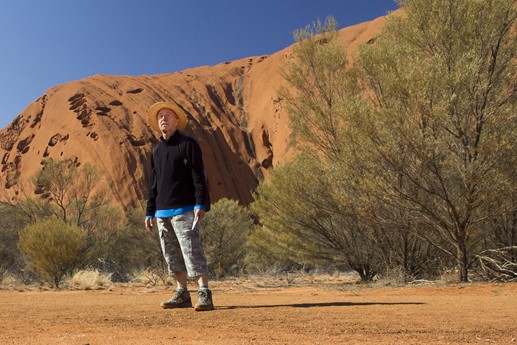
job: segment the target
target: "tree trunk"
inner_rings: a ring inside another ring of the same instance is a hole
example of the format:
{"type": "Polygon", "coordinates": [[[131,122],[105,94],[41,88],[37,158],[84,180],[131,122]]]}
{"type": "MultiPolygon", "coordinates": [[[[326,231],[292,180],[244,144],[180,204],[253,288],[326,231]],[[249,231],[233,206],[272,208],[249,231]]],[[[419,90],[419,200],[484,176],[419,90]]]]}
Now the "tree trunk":
{"type": "Polygon", "coordinates": [[[361,279],[360,283],[367,283],[372,281],[376,274],[376,272],[372,269],[370,265],[366,264],[359,264],[357,265],[352,265],[352,268],[359,274],[361,279]]]}
{"type": "Polygon", "coordinates": [[[466,231],[463,227],[458,233],[457,242],[457,258],[459,274],[459,278],[460,282],[468,282],[468,260],[466,244],[466,231]]]}

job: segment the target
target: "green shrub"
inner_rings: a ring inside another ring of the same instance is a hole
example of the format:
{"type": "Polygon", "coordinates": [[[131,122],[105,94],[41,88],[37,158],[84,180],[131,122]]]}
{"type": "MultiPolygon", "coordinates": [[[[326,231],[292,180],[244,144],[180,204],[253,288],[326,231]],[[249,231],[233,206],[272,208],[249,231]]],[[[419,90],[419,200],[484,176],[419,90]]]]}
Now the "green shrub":
{"type": "Polygon", "coordinates": [[[220,277],[242,268],[244,264],[247,238],[253,226],[253,220],[251,216],[251,212],[246,208],[238,204],[237,201],[224,198],[213,204],[211,210],[205,217],[201,224],[201,233],[210,273],[220,277]]]}
{"type": "Polygon", "coordinates": [[[16,243],[18,238],[17,231],[7,225],[3,218],[5,215],[0,209],[0,216],[2,217],[0,221],[0,278],[5,274],[7,274],[10,269],[15,263],[18,257],[19,257],[19,253],[16,247],[16,243]]]}
{"type": "Polygon", "coordinates": [[[138,208],[128,210],[126,214],[128,220],[124,223],[121,221],[113,221],[117,216],[112,209],[104,214],[97,212],[96,221],[97,225],[91,233],[90,240],[92,244],[88,251],[88,257],[87,262],[89,266],[98,268],[103,272],[108,272],[113,273],[112,280],[116,281],[120,279],[125,279],[132,272],[141,270],[150,267],[161,266],[163,260],[160,248],[159,238],[156,233],[152,232],[146,231],[142,221],[145,217],[145,213],[144,209],[138,208]]]}
{"type": "Polygon", "coordinates": [[[62,277],[76,268],[81,252],[84,247],[87,235],[86,231],[74,225],[68,224],[61,220],[50,218],[30,225],[20,232],[20,236],[18,244],[20,250],[25,256],[28,262],[28,268],[34,272],[40,278],[46,281],[58,289],[62,277]]]}

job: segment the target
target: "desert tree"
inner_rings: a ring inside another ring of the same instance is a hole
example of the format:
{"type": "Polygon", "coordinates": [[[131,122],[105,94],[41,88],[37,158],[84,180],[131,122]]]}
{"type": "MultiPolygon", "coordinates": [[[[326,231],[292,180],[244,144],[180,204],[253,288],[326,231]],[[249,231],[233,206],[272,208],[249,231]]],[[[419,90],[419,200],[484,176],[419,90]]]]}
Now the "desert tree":
{"type": "Polygon", "coordinates": [[[346,264],[358,272],[363,281],[368,281],[388,265],[401,265],[415,272],[422,264],[409,261],[422,258],[420,245],[421,239],[412,234],[402,231],[402,227],[393,232],[380,221],[374,221],[375,217],[382,216],[373,205],[379,201],[371,195],[370,190],[374,186],[368,180],[375,177],[370,166],[375,164],[363,161],[363,145],[367,142],[356,134],[356,129],[350,126],[351,120],[363,105],[357,96],[361,91],[355,72],[348,62],[346,47],[340,42],[335,20],[329,18],[323,25],[319,22],[296,32],[293,53],[281,72],[288,85],[279,90],[279,97],[289,114],[290,124],[297,148],[305,154],[299,156],[297,161],[271,175],[271,179],[258,188],[256,208],[260,221],[267,225],[261,231],[279,231],[290,234],[300,252],[310,253],[311,260],[318,258],[327,264],[346,264]],[[405,241],[407,250],[398,249],[400,241],[405,241]],[[280,211],[287,212],[274,220],[272,216],[280,211]],[[395,264],[393,257],[401,257],[395,264]],[[391,251],[398,251],[397,256],[391,251]]]}
{"type": "Polygon", "coordinates": [[[293,48],[293,52],[286,64],[281,67],[280,72],[289,85],[279,87],[278,96],[289,115],[290,125],[296,143],[303,149],[310,145],[310,150],[303,151],[314,152],[315,157],[330,160],[335,160],[339,154],[342,141],[342,136],[340,132],[343,126],[343,108],[354,88],[349,86],[350,80],[347,69],[348,61],[346,47],[338,42],[337,23],[334,18],[329,17],[324,24],[318,21],[302,29],[295,31],[294,38],[296,42],[293,48]]]}
{"type": "Polygon", "coordinates": [[[336,173],[332,171],[332,165],[324,165],[310,156],[300,155],[294,160],[272,171],[269,181],[261,183],[257,189],[252,209],[258,216],[262,227],[256,229],[252,238],[254,242],[250,243],[256,249],[265,248],[260,239],[265,237],[273,239],[268,251],[273,256],[286,256],[299,263],[318,267],[351,268],[359,274],[362,282],[371,281],[379,271],[381,264],[372,229],[363,219],[361,205],[354,203],[349,190],[344,193],[336,179],[336,173]]]}
{"type": "MultiPolygon", "coordinates": [[[[272,193],[280,185],[284,185],[283,189],[293,191],[300,220],[290,219],[285,230],[295,232],[299,244],[306,242],[307,246],[303,250],[313,259],[317,258],[322,262],[342,265],[346,263],[359,273],[363,281],[371,280],[375,275],[377,270],[374,266],[377,256],[372,246],[371,230],[360,216],[360,207],[355,207],[358,195],[354,193],[353,181],[349,179],[342,163],[347,144],[345,123],[347,115],[353,108],[350,103],[358,89],[354,79],[350,76],[347,49],[339,40],[336,21],[331,16],[323,23],[317,21],[306,27],[296,31],[294,36],[296,43],[293,48],[293,57],[281,68],[281,74],[289,85],[279,89],[279,96],[289,115],[290,125],[296,146],[306,154],[299,156],[296,163],[275,175],[270,186],[263,185],[262,198],[258,204],[265,216],[264,206],[273,198],[266,197],[265,193],[272,193]]],[[[287,204],[280,206],[276,200],[276,210],[283,210],[292,203],[279,192],[278,198],[287,204]]]]}
{"type": "Polygon", "coordinates": [[[96,167],[88,163],[81,165],[70,159],[63,159],[56,161],[52,159],[45,159],[41,169],[26,183],[20,185],[14,196],[10,196],[5,186],[1,190],[2,196],[0,202],[3,206],[10,207],[17,216],[28,222],[35,222],[53,215],[67,222],[71,222],[81,226],[85,225],[91,220],[95,210],[108,204],[108,197],[105,188],[102,188],[102,178],[96,167]]]}
{"type": "Polygon", "coordinates": [[[84,225],[91,220],[90,217],[94,214],[93,211],[107,204],[107,195],[104,188],[99,188],[102,180],[98,170],[92,165],[87,163],[80,166],[70,159],[66,159],[55,161],[51,159],[47,159],[44,163],[43,167],[36,176],[34,183],[36,187],[35,192],[55,206],[53,214],[66,222],[72,222],[80,226],[84,225]]]}
{"type": "Polygon", "coordinates": [[[358,79],[362,88],[363,104],[349,121],[361,143],[361,159],[355,163],[368,162],[372,195],[393,210],[385,213],[386,221],[396,224],[398,217],[388,217],[401,211],[410,216],[411,227],[420,237],[424,238],[456,261],[461,281],[468,281],[468,270],[474,254],[482,250],[482,241],[487,235],[486,220],[500,213],[502,206],[496,202],[507,198],[516,176],[507,174],[506,166],[516,166],[517,153],[513,143],[516,132],[516,46],[515,23],[517,8],[514,0],[475,1],[470,0],[400,0],[402,12],[389,16],[383,31],[372,44],[363,46],[357,59],[358,79]]]}

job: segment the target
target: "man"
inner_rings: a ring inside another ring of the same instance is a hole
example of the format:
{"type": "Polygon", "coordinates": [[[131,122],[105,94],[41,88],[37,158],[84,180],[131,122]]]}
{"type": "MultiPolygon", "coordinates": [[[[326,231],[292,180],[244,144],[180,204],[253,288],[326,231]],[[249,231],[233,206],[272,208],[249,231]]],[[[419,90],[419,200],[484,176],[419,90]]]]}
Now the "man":
{"type": "Polygon", "coordinates": [[[160,140],[153,149],[151,157],[151,166],[145,225],[148,230],[152,231],[155,216],[158,229],[162,251],[170,274],[174,276],[177,285],[175,295],[169,300],[161,303],[161,308],[183,308],[192,307],[192,302],[187,286],[187,277],[197,277],[199,286],[198,295],[198,301],[195,307],[195,311],[205,311],[214,309],[211,292],[208,288],[208,270],[198,228],[198,222],[205,216],[205,207],[208,203],[208,193],[200,146],[193,138],[186,136],[180,132],[185,128],[187,121],[184,111],[176,104],[165,102],[159,102],[152,105],[148,111],[148,120],[151,128],[160,132],[160,140]]]}

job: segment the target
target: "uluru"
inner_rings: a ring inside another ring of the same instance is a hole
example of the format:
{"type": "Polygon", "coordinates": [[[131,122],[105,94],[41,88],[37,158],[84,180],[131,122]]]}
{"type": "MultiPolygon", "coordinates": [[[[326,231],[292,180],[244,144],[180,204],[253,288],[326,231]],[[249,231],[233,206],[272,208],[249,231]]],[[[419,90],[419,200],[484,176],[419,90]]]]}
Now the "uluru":
{"type": "MultiPolygon", "coordinates": [[[[224,197],[237,200],[244,205],[252,202],[254,189],[262,179],[267,178],[269,170],[287,160],[293,153],[288,115],[277,95],[278,87],[286,84],[278,70],[292,58],[292,45],[271,55],[257,56],[222,63],[212,66],[203,66],[167,74],[133,76],[97,75],[52,87],[23,110],[7,127],[0,131],[1,182],[7,196],[14,200],[21,190],[34,189],[29,182],[41,168],[45,159],[68,159],[78,166],[85,163],[93,164],[102,175],[104,184],[109,188],[112,203],[126,209],[140,206],[146,197],[148,156],[158,136],[147,123],[147,108],[156,101],[173,101],[187,113],[188,123],[185,133],[198,139],[202,148],[206,171],[209,177],[212,202],[224,197]]],[[[347,46],[349,54],[353,54],[358,45],[369,42],[379,33],[384,17],[339,30],[339,41],[347,46]]]]}

